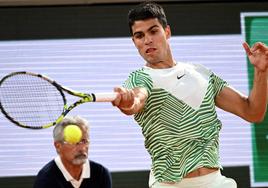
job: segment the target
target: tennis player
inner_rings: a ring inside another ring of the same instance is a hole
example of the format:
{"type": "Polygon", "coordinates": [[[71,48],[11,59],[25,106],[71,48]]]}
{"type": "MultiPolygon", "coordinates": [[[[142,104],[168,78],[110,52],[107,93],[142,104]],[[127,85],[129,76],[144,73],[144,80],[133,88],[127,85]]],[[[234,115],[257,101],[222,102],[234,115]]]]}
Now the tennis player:
{"type": "Polygon", "coordinates": [[[150,2],[145,2],[129,11],[128,15],[130,32],[134,43],[139,53],[145,59],[145,65],[139,69],[131,73],[122,87],[116,87],[115,91],[120,93],[112,104],[118,107],[124,114],[132,115],[141,127],[145,140],[145,146],[151,156],[152,166],[149,181],[149,188],[236,188],[237,184],[234,180],[221,175],[221,165],[219,161],[219,133],[222,125],[216,114],[216,106],[236,115],[250,122],[261,122],[266,114],[267,94],[268,49],[265,44],[258,42],[252,48],[246,43],[242,44],[249,59],[255,70],[253,87],[248,97],[244,95],[231,87],[222,79],[204,66],[195,64],[186,64],[173,59],[169,41],[172,34],[163,9],[160,5],[150,2]]]}
{"type": "Polygon", "coordinates": [[[63,121],[56,125],[53,131],[54,143],[58,156],[43,167],[39,172],[37,176],[34,184],[34,188],[92,188],[112,188],[111,177],[110,173],[107,168],[100,164],[90,160],[88,160],[89,138],[89,129],[87,120],[78,116],[66,116],[63,121]],[[64,141],[64,134],[63,136],[64,128],[68,125],[77,125],[82,131],[82,136],[81,141],[75,144],[71,144],[64,141]]]}

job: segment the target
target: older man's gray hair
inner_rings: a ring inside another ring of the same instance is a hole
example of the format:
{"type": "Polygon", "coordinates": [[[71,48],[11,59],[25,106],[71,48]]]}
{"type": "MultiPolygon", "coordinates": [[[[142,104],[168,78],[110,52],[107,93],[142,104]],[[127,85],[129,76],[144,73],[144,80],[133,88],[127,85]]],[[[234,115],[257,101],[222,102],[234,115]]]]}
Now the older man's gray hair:
{"type": "Polygon", "coordinates": [[[64,136],[63,131],[64,133],[64,128],[68,125],[76,125],[82,129],[83,130],[89,131],[89,122],[85,119],[79,116],[65,116],[63,120],[54,127],[53,134],[54,141],[62,141],[64,140],[64,136]]]}

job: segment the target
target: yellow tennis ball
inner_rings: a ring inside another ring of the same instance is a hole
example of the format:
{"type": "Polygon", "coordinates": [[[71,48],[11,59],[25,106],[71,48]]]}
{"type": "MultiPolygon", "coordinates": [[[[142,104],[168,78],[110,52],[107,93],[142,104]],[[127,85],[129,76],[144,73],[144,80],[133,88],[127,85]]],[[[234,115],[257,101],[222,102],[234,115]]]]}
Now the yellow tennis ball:
{"type": "Polygon", "coordinates": [[[64,140],[69,143],[71,144],[75,144],[79,142],[81,140],[82,136],[82,132],[80,128],[76,125],[69,125],[64,128],[64,140]]]}

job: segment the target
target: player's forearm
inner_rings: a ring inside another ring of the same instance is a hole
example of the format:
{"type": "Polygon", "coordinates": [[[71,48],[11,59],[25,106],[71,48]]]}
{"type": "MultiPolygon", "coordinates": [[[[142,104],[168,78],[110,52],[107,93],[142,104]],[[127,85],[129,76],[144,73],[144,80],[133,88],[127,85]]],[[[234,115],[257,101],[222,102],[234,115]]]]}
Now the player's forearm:
{"type": "Polygon", "coordinates": [[[249,108],[248,111],[250,118],[252,122],[258,122],[262,121],[265,115],[267,107],[268,86],[267,79],[268,71],[263,72],[256,69],[254,71],[254,77],[253,86],[248,99],[248,104],[249,108]]]}

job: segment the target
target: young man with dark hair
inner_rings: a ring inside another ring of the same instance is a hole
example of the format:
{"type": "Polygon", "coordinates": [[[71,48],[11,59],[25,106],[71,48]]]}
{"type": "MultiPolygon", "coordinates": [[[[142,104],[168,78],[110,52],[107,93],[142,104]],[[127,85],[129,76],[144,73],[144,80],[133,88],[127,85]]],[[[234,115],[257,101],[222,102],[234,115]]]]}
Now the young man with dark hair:
{"type": "Polygon", "coordinates": [[[219,160],[219,132],[222,125],[216,114],[216,106],[236,115],[250,122],[261,122],[266,114],[267,94],[268,49],[265,44],[259,42],[250,48],[247,43],[242,44],[246,53],[255,70],[253,87],[248,97],[242,94],[231,87],[222,79],[208,69],[200,65],[178,62],[173,58],[169,42],[171,35],[171,30],[162,7],[156,3],[146,2],[129,11],[129,26],[133,41],[139,53],[145,61],[145,66],[131,73],[122,87],[116,87],[115,91],[119,93],[113,105],[118,107],[124,114],[132,115],[141,127],[145,140],[145,146],[151,156],[152,164],[149,183],[150,188],[232,188],[238,187],[233,179],[222,176],[220,172],[221,166],[219,160]]]}

